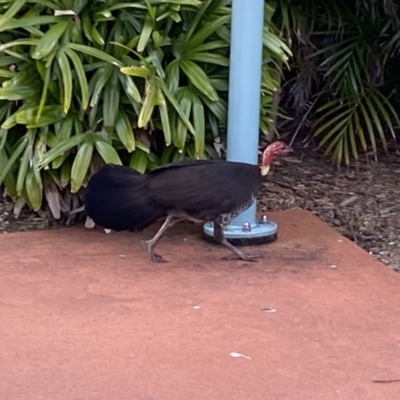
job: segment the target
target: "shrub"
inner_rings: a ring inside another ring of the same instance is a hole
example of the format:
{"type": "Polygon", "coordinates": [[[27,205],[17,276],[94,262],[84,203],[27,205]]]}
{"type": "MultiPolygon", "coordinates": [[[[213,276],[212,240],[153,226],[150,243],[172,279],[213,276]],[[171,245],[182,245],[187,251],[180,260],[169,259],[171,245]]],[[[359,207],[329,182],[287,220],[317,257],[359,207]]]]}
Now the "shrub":
{"type": "MultiPolygon", "coordinates": [[[[219,157],[213,145],[224,133],[226,122],[231,8],[228,0],[143,0],[134,2],[98,0],[6,0],[1,2],[0,33],[0,119],[2,123],[0,133],[0,182],[15,200],[24,201],[34,210],[40,210],[45,197],[55,218],[79,206],[88,176],[102,163],[126,164],[141,172],[164,163],[185,158],[219,157]]],[[[265,133],[275,129],[271,115],[279,111],[272,101],[274,91],[279,90],[279,64],[286,61],[290,52],[270,18],[273,8],[267,4],[268,9],[264,31],[264,55],[262,95],[261,126],[265,133]]]]}
{"type": "Polygon", "coordinates": [[[315,137],[319,145],[335,164],[339,165],[343,162],[349,165],[351,158],[358,159],[361,153],[372,153],[376,158],[380,149],[387,149],[388,138],[396,139],[396,129],[400,124],[397,110],[400,105],[397,93],[400,86],[398,70],[400,41],[398,12],[396,3],[392,0],[385,1],[359,0],[352,2],[344,2],[340,0],[293,0],[289,6],[284,2],[280,2],[280,8],[276,16],[279,24],[289,38],[294,56],[291,62],[291,71],[286,72],[281,105],[294,119],[297,126],[293,129],[295,137],[302,128],[315,137]]]}

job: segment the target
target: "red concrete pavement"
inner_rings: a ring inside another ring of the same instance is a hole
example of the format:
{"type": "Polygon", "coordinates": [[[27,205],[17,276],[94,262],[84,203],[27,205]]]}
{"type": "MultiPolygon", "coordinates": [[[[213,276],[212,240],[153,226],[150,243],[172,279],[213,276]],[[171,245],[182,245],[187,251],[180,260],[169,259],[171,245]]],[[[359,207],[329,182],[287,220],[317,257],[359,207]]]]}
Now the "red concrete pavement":
{"type": "Polygon", "coordinates": [[[11,400],[290,400],[400,400],[400,276],[389,269],[305,211],[292,210],[269,215],[279,224],[279,240],[261,248],[266,257],[257,264],[219,261],[228,251],[199,239],[200,228],[186,223],[169,231],[161,242],[158,250],[170,263],[158,265],[150,263],[140,239],[149,238],[155,228],[140,234],[122,233],[106,235],[100,230],[77,228],[0,235],[0,400],[11,400]],[[230,352],[237,352],[249,357],[233,358],[230,352]]]}

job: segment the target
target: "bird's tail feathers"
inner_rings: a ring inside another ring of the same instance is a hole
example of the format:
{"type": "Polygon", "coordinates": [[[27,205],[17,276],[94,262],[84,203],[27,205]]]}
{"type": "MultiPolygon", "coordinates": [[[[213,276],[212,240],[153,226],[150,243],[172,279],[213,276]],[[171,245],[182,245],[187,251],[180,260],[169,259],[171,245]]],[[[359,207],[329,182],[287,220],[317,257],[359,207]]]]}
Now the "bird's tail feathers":
{"type": "Polygon", "coordinates": [[[86,190],[85,199],[85,209],[87,214],[96,224],[105,228],[118,231],[125,230],[141,230],[156,220],[164,216],[166,211],[157,203],[151,200],[145,185],[146,176],[128,167],[107,164],[100,171],[91,177],[86,190]]]}

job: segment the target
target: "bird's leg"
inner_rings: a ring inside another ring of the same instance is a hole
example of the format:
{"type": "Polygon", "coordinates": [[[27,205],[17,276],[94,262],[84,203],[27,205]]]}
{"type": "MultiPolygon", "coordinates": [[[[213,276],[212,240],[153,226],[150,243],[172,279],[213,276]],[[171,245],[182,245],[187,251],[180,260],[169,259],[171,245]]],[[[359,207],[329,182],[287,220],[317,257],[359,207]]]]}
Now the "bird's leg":
{"type": "Polygon", "coordinates": [[[239,259],[244,261],[248,261],[255,262],[257,258],[261,258],[264,256],[261,254],[245,254],[238,249],[230,243],[225,239],[223,231],[223,226],[219,221],[214,221],[214,237],[217,241],[225,246],[232,251],[233,254],[229,256],[223,257],[224,260],[239,259]]]}
{"type": "Polygon", "coordinates": [[[168,215],[168,216],[161,227],[156,234],[151,240],[145,241],[148,247],[148,251],[150,259],[153,261],[158,263],[165,262],[161,256],[154,253],[154,249],[157,243],[166,230],[182,220],[184,220],[184,218],[178,218],[174,216],[170,215],[168,215]]]}

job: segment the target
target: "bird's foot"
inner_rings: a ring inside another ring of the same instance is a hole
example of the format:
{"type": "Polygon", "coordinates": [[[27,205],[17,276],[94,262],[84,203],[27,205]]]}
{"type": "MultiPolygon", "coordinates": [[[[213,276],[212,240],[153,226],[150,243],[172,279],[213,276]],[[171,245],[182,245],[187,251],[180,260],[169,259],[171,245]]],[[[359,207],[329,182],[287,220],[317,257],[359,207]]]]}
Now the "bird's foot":
{"type": "Polygon", "coordinates": [[[167,261],[163,259],[163,257],[150,251],[150,253],[149,251],[151,261],[158,263],[163,263],[167,262],[167,261]]]}
{"type": "Polygon", "coordinates": [[[155,251],[153,251],[154,243],[152,240],[145,241],[147,240],[142,240],[141,242],[147,245],[148,249],[148,252],[150,260],[157,263],[163,263],[167,262],[167,261],[163,259],[163,257],[153,252],[155,251]]]}
{"type": "Polygon", "coordinates": [[[221,258],[224,260],[240,260],[252,262],[257,262],[257,259],[265,257],[262,255],[264,254],[247,254],[241,253],[239,254],[232,254],[228,256],[221,258]]]}

